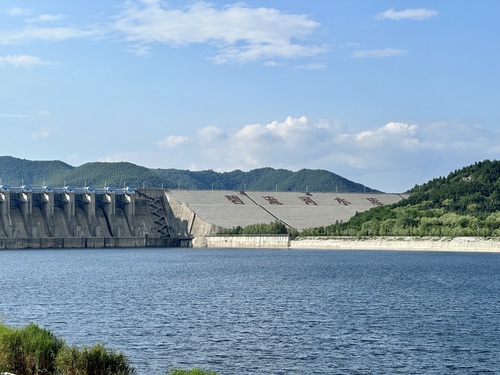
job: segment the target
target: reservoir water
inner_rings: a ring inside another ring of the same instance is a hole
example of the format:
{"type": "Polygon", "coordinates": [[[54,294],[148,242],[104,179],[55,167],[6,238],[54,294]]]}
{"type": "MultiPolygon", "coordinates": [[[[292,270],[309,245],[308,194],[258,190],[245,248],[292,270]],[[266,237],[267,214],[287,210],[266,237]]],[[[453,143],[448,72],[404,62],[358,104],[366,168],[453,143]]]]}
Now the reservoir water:
{"type": "Polygon", "coordinates": [[[191,368],[197,366],[225,374],[500,374],[500,254],[361,251],[171,249],[120,249],[116,250],[44,250],[0,251],[0,319],[10,325],[24,325],[31,321],[49,329],[69,344],[79,346],[102,342],[108,347],[125,352],[140,375],[160,375],[174,367],[191,368]]]}

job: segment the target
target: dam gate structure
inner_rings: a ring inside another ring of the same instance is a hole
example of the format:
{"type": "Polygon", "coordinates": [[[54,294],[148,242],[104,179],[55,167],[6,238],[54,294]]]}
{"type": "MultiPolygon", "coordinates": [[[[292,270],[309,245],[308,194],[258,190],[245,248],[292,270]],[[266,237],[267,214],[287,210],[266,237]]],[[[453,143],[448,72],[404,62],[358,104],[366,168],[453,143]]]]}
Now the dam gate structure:
{"type": "Polygon", "coordinates": [[[61,187],[24,185],[20,187],[12,187],[0,185],[0,249],[45,248],[140,247],[176,247],[189,245],[189,239],[183,238],[169,226],[162,200],[161,189],[151,189],[140,192],[130,187],[118,189],[110,187],[103,188],[85,187],[77,188],[70,186],[61,187]]]}

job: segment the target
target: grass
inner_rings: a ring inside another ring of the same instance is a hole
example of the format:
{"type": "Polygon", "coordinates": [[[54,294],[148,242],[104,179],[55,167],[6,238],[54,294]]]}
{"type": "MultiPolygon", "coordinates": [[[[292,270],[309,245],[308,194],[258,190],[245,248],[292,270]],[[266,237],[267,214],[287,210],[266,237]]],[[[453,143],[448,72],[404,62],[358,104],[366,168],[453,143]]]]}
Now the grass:
{"type": "Polygon", "coordinates": [[[122,353],[107,349],[101,344],[96,344],[91,347],[84,347],[80,349],[76,347],[64,347],[59,353],[56,359],[56,367],[63,375],[132,375],[136,373],[135,369],[130,365],[126,356],[122,353]]]}

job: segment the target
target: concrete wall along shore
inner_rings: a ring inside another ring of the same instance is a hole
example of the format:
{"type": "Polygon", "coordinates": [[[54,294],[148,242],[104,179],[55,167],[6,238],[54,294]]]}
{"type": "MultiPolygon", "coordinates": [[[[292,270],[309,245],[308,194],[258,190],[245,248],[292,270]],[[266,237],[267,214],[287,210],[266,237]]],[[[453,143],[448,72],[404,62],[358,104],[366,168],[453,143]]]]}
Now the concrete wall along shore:
{"type": "Polygon", "coordinates": [[[211,236],[199,237],[193,241],[193,247],[222,248],[254,248],[277,249],[287,249],[289,246],[289,235],[255,235],[253,236],[237,235],[232,236],[211,236]]]}
{"type": "Polygon", "coordinates": [[[447,238],[435,237],[422,238],[408,237],[388,237],[366,238],[361,239],[353,238],[307,237],[299,237],[292,240],[286,235],[269,235],[252,236],[238,235],[236,236],[208,236],[196,239],[193,243],[193,247],[220,248],[249,248],[272,249],[313,250],[379,250],[402,251],[439,251],[462,252],[491,252],[500,253],[500,240],[468,237],[447,238]]]}
{"type": "Polygon", "coordinates": [[[417,238],[413,237],[383,237],[359,239],[352,238],[333,238],[311,237],[305,237],[290,241],[289,249],[316,249],[345,250],[388,250],[411,251],[452,251],[475,252],[500,252],[500,241],[495,239],[487,239],[471,237],[444,238],[440,237],[417,238]]]}

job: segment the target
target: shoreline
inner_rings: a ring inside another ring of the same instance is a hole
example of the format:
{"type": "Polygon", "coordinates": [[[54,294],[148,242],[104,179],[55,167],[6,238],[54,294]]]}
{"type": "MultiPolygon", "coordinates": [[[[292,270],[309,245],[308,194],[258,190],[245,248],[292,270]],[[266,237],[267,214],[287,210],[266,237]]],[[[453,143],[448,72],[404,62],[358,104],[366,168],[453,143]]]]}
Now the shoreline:
{"type": "Polygon", "coordinates": [[[244,249],[323,250],[410,251],[470,252],[495,253],[500,253],[500,238],[460,237],[365,237],[361,238],[353,237],[326,237],[316,236],[291,238],[287,235],[210,235],[197,237],[190,239],[157,239],[131,238],[101,238],[97,239],[85,238],[74,238],[52,239],[35,238],[11,239],[0,238],[0,250],[44,249],[133,248],[151,247],[162,248],[178,247],[183,248],[221,248],[244,249]]]}
{"type": "Polygon", "coordinates": [[[291,238],[287,235],[213,235],[193,239],[193,248],[225,248],[242,249],[249,248],[268,249],[339,250],[382,250],[405,251],[444,251],[467,252],[481,252],[500,253],[500,238],[458,237],[371,237],[358,238],[354,237],[322,237],[316,236],[291,238]]]}
{"type": "Polygon", "coordinates": [[[405,251],[432,251],[455,252],[479,252],[500,253],[500,239],[471,237],[389,237],[359,238],[307,237],[294,239],[290,241],[289,249],[293,249],[358,250],[382,250],[405,251]]]}

